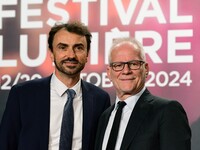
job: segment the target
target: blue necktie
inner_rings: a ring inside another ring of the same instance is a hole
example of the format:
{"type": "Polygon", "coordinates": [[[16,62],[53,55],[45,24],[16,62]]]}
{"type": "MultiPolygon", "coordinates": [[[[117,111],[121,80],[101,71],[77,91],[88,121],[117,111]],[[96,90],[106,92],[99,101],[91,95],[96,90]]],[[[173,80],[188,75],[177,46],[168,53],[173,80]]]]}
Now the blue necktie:
{"type": "Polygon", "coordinates": [[[66,92],[68,95],[68,99],[64,107],[63,116],[61,127],[60,140],[59,150],[71,150],[72,146],[73,129],[74,125],[74,121],[73,104],[73,99],[75,95],[76,94],[74,90],[70,89],[69,88],[66,92]]]}
{"type": "Polygon", "coordinates": [[[119,127],[121,119],[122,110],[123,108],[126,104],[124,101],[119,101],[118,104],[117,112],[116,112],[114,120],[110,134],[106,149],[107,150],[114,150],[115,148],[117,138],[118,134],[119,127]]]}

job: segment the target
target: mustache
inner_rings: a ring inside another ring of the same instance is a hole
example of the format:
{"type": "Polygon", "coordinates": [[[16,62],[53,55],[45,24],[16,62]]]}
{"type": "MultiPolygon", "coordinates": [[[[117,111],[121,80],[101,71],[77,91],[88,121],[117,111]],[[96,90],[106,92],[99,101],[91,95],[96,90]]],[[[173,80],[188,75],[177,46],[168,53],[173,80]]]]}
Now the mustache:
{"type": "Polygon", "coordinates": [[[79,61],[75,58],[69,58],[62,60],[62,63],[69,62],[75,63],[79,63],[79,61]]]}

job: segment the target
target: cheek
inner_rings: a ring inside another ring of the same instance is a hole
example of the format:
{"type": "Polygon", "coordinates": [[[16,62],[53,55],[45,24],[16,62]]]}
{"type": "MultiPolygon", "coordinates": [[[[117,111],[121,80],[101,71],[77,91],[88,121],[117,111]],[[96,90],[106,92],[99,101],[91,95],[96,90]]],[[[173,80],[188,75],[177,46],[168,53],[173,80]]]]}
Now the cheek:
{"type": "Polygon", "coordinates": [[[80,59],[79,60],[80,63],[85,63],[83,64],[87,63],[87,57],[84,57],[80,59]]]}
{"type": "Polygon", "coordinates": [[[79,54],[78,56],[77,54],[77,59],[83,62],[87,62],[88,57],[87,54],[79,54]]]}
{"type": "Polygon", "coordinates": [[[107,76],[110,81],[112,81],[111,72],[110,68],[108,66],[106,72],[107,70],[107,76]]]}
{"type": "Polygon", "coordinates": [[[120,73],[110,73],[110,74],[109,78],[112,83],[117,87],[121,87],[122,84],[123,86],[123,81],[122,83],[119,79],[120,75],[120,73]]]}
{"type": "Polygon", "coordinates": [[[147,75],[149,74],[146,72],[142,72],[141,75],[142,80],[145,80],[147,75]]]}
{"type": "Polygon", "coordinates": [[[145,82],[146,80],[146,73],[142,72],[144,73],[140,73],[137,77],[136,82],[137,80],[137,84],[141,84],[145,82]]]}

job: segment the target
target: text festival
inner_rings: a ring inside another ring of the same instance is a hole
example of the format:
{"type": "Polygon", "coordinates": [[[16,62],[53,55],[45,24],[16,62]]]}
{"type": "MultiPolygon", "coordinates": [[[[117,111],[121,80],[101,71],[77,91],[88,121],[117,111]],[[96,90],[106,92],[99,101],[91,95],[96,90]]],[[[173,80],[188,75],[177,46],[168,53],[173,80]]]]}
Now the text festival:
{"type": "MultiPolygon", "coordinates": [[[[135,25],[142,26],[146,19],[152,19],[157,20],[158,25],[181,24],[193,24],[193,16],[190,14],[180,16],[178,7],[180,0],[169,0],[169,7],[167,11],[169,17],[166,17],[166,11],[164,13],[159,0],[144,0],[139,6],[139,0],[130,0],[128,7],[125,8],[122,0],[115,0],[111,1],[105,0],[73,0],[70,2],[67,0],[50,0],[46,1],[42,0],[23,0],[18,4],[19,1],[15,0],[10,1],[2,0],[0,2],[0,67],[18,67],[18,59],[10,58],[8,57],[4,58],[8,50],[4,44],[5,43],[12,43],[9,38],[4,38],[6,33],[1,32],[8,26],[3,26],[3,22],[13,19],[20,19],[19,22],[20,30],[34,30],[44,29],[45,24],[50,27],[58,21],[68,21],[73,15],[68,10],[61,6],[75,3],[79,5],[80,10],[76,10],[80,16],[80,20],[89,26],[90,19],[89,14],[92,10],[91,4],[98,6],[99,10],[99,25],[92,34],[93,35],[91,52],[92,56],[90,59],[90,65],[95,65],[99,64],[99,56],[101,52],[99,50],[99,43],[103,41],[99,37],[101,27],[109,26],[110,21],[109,18],[109,14],[110,4],[112,3],[116,10],[116,19],[121,22],[121,26],[131,26],[135,25]],[[44,4],[49,14],[44,14],[49,16],[47,20],[42,20],[44,4]],[[17,14],[16,5],[20,10],[20,14],[17,14]],[[29,19],[32,17],[36,18],[33,20],[29,19]],[[60,19],[55,19],[56,15],[60,19]],[[134,19],[133,16],[137,16],[134,19]]],[[[167,55],[166,53],[167,60],[165,63],[193,63],[193,57],[191,53],[188,53],[183,55],[176,53],[179,51],[191,51],[191,39],[193,36],[193,29],[173,29],[169,28],[166,32],[167,37],[163,37],[162,34],[154,30],[138,30],[134,31],[134,36],[143,43],[145,51],[153,63],[163,63],[163,60],[158,53],[164,41],[167,46],[167,55]],[[149,38],[152,42],[149,46],[142,42],[149,38]],[[185,38],[189,40],[175,40],[178,38],[185,38]]],[[[28,67],[37,67],[44,63],[47,55],[47,44],[44,44],[48,37],[47,33],[45,34],[38,33],[38,37],[30,37],[30,33],[24,33],[24,32],[14,37],[15,41],[19,43],[19,47],[16,48],[19,54],[19,58],[24,65],[28,67]],[[32,50],[29,45],[31,41],[36,41],[32,39],[37,39],[38,46],[36,45],[38,51],[37,57],[33,59],[29,57],[28,52],[32,50]]],[[[130,30],[121,30],[119,26],[112,27],[108,30],[104,32],[103,47],[100,49],[104,50],[104,63],[107,64],[107,56],[110,45],[113,39],[118,36],[125,36],[130,35],[132,28],[127,28],[130,30]]]]}

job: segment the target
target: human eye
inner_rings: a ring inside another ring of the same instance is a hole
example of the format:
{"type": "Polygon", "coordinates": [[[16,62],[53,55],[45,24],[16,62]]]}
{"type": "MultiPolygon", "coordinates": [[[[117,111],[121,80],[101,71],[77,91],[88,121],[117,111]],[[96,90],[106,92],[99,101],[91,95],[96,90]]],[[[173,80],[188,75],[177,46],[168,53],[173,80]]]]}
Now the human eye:
{"type": "Polygon", "coordinates": [[[122,68],[123,68],[123,63],[113,63],[112,66],[114,69],[119,70],[122,68]]]}
{"type": "Polygon", "coordinates": [[[128,64],[131,69],[139,69],[140,65],[140,61],[135,60],[128,63],[128,64]]]}
{"type": "Polygon", "coordinates": [[[64,50],[66,49],[66,45],[64,44],[59,44],[57,47],[59,48],[57,49],[64,50]]]}
{"type": "Polygon", "coordinates": [[[132,66],[138,66],[139,64],[139,62],[135,61],[129,62],[129,65],[132,66]]]}
{"type": "Polygon", "coordinates": [[[63,46],[59,46],[59,49],[65,49],[65,46],[61,45],[63,46]]]}
{"type": "Polygon", "coordinates": [[[77,53],[78,52],[84,51],[84,46],[82,45],[76,45],[74,49],[77,53]]]}
{"type": "Polygon", "coordinates": [[[124,64],[120,63],[113,63],[113,66],[116,67],[120,67],[124,64]]]}

